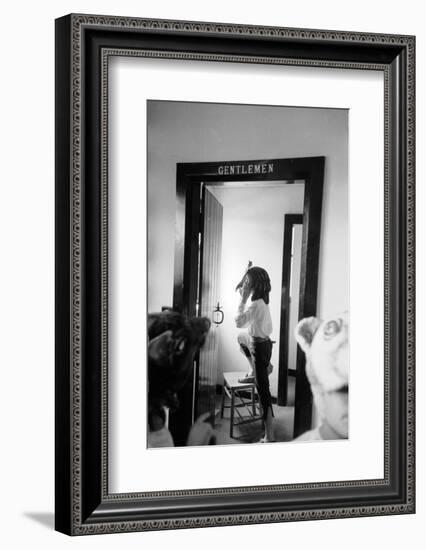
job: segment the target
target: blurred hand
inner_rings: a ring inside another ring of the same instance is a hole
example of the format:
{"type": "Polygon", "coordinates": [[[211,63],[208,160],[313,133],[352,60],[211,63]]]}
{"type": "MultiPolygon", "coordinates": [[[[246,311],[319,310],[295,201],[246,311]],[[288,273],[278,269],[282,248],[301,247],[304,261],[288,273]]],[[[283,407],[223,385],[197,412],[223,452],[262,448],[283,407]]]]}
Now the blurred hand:
{"type": "Polygon", "coordinates": [[[235,291],[239,291],[240,295],[242,294],[242,286],[246,277],[247,271],[251,268],[253,264],[251,260],[248,263],[248,265],[244,274],[241,280],[238,284],[235,289],[235,291]]]}
{"type": "Polygon", "coordinates": [[[248,277],[246,277],[240,290],[241,297],[243,302],[247,301],[251,293],[251,285],[249,280],[248,277]]]}
{"type": "Polygon", "coordinates": [[[211,425],[206,420],[210,417],[210,413],[207,412],[199,416],[195,423],[193,424],[189,433],[187,442],[187,446],[196,446],[209,445],[214,437],[215,439],[215,432],[211,425]]]}

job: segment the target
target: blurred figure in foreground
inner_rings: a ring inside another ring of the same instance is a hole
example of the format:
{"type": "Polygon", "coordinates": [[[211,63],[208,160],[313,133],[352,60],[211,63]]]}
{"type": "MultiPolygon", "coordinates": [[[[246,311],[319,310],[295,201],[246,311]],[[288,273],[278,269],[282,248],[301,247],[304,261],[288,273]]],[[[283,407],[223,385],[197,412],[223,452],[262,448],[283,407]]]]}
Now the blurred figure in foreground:
{"type": "Polygon", "coordinates": [[[349,362],[348,351],[348,327],[347,312],[325,321],[313,317],[302,319],[295,328],[295,336],[298,343],[306,355],[306,374],[311,386],[314,402],[319,418],[319,426],[300,435],[296,440],[323,440],[348,439],[348,366],[349,362]]]}
{"type": "MultiPolygon", "coordinates": [[[[203,317],[190,318],[175,311],[167,310],[162,312],[148,315],[148,447],[167,447],[174,446],[172,437],[167,427],[166,417],[167,411],[176,409],[179,405],[177,397],[178,391],[183,388],[192,372],[193,359],[195,354],[203,344],[210,327],[210,319],[203,317]]],[[[192,427],[187,440],[187,445],[204,445],[211,444],[214,437],[213,427],[206,421],[209,415],[199,417],[192,427]]]]}

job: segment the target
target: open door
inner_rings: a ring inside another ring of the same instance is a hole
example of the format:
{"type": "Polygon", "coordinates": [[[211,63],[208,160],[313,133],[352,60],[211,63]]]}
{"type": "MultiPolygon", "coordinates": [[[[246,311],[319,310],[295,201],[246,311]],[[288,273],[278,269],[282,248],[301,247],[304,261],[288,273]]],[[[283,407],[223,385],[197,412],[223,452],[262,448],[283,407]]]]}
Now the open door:
{"type": "Polygon", "coordinates": [[[212,325],[206,341],[199,354],[198,369],[198,387],[195,396],[195,415],[198,416],[206,412],[210,412],[214,420],[217,371],[218,365],[218,333],[221,324],[213,322],[223,320],[223,314],[217,311],[220,306],[220,285],[223,211],[223,207],[206,186],[203,186],[203,230],[200,236],[200,257],[201,262],[199,290],[199,309],[200,315],[212,319],[212,325]]]}

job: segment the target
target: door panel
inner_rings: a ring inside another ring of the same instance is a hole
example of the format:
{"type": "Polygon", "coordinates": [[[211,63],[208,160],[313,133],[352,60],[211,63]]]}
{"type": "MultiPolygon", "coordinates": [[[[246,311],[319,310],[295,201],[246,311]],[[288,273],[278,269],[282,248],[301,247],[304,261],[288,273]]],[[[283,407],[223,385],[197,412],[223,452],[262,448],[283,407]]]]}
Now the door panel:
{"type": "MultiPolygon", "coordinates": [[[[204,188],[203,226],[201,252],[200,292],[199,297],[199,311],[201,316],[205,316],[213,320],[213,311],[220,301],[220,282],[223,212],[223,207],[207,188],[204,188]]],[[[198,369],[198,385],[196,399],[196,416],[209,411],[214,419],[217,371],[218,365],[218,340],[220,325],[215,325],[212,321],[212,325],[205,343],[200,351],[198,369]]]]}
{"type": "Polygon", "coordinates": [[[290,278],[290,293],[289,322],[287,339],[288,337],[288,369],[296,371],[297,344],[294,335],[295,328],[299,320],[299,302],[300,280],[301,254],[303,224],[294,224],[293,227],[290,278]]]}
{"type": "Polygon", "coordinates": [[[302,253],[300,242],[297,248],[298,259],[297,273],[292,273],[293,237],[293,228],[300,227],[303,235],[303,214],[285,214],[284,220],[283,259],[282,278],[281,317],[279,348],[278,398],[278,405],[283,406],[288,405],[288,383],[289,369],[291,369],[291,373],[295,373],[296,365],[297,362],[291,354],[298,350],[293,337],[294,318],[299,319],[299,297],[301,270],[300,265],[302,253]],[[289,288],[291,284],[293,288],[289,288]],[[296,316],[293,315],[297,312],[296,316]]]}

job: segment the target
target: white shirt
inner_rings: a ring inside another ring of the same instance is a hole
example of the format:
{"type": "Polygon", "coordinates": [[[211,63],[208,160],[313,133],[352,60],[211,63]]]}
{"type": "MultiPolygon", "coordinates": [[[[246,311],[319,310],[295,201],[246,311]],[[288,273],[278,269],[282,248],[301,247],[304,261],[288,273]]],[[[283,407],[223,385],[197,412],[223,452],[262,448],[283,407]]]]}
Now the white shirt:
{"type": "Polygon", "coordinates": [[[245,303],[241,302],[238,307],[238,312],[235,318],[236,326],[239,328],[243,328],[248,327],[248,334],[251,336],[265,338],[269,337],[272,332],[272,322],[269,307],[262,298],[257,300],[252,301],[247,309],[245,309],[246,305],[245,303]]]}

